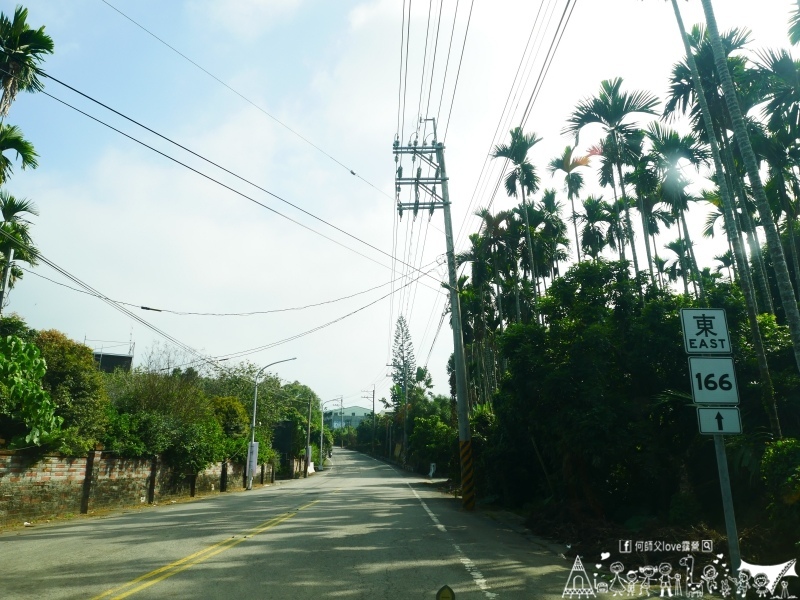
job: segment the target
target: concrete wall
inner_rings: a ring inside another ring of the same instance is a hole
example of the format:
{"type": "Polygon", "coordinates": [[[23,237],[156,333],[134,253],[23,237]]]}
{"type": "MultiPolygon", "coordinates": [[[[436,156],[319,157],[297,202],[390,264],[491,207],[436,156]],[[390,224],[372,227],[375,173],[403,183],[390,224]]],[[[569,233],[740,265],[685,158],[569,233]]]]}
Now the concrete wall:
{"type": "MultiPolygon", "coordinates": [[[[85,457],[73,458],[56,455],[35,456],[22,452],[0,450],[0,527],[101,509],[111,509],[191,495],[191,477],[173,472],[168,466],[158,459],[126,459],[96,451],[85,457]]],[[[245,487],[243,465],[228,463],[213,464],[195,477],[195,493],[205,493],[240,490],[245,487]]],[[[254,479],[254,484],[270,483],[273,479],[271,465],[265,465],[254,479]]]]}

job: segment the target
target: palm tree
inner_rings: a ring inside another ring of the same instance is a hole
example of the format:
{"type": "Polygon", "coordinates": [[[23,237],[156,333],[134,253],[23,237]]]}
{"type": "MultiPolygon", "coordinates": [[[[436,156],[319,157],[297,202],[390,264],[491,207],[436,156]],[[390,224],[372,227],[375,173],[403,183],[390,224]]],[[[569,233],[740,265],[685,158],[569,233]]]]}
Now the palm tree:
{"type": "Polygon", "coordinates": [[[16,156],[19,160],[22,169],[31,168],[36,168],[38,164],[37,160],[38,156],[30,142],[23,138],[21,130],[15,126],[0,124],[0,185],[4,184],[10,176],[12,172],[13,161],[6,154],[6,152],[16,152],[16,156]]]}
{"type": "Polygon", "coordinates": [[[711,0],[701,0],[715,59],[716,68],[721,80],[726,104],[731,120],[736,141],[743,159],[761,220],[767,239],[767,244],[781,301],[790,331],[798,371],[800,371],[800,312],[796,301],[780,239],[760,177],[759,166],[752,148],[741,110],[736,95],[719,34],[711,0]]]}
{"type": "Polygon", "coordinates": [[[2,90],[0,97],[0,118],[4,118],[19,91],[39,91],[43,89],[43,84],[39,78],[40,70],[38,66],[44,59],[45,55],[53,53],[54,45],[52,38],[46,34],[44,26],[37,29],[31,29],[26,22],[28,13],[26,8],[18,5],[11,20],[4,14],[0,13],[0,83],[2,90]]]}
{"type": "Polygon", "coordinates": [[[686,58],[695,90],[700,112],[712,153],[719,188],[725,223],[739,269],[741,285],[745,296],[747,313],[761,378],[762,405],[769,419],[772,432],[776,438],[782,437],[775,401],[774,391],[756,311],[755,296],[750,275],[738,230],[733,199],[723,170],[723,166],[713,122],[712,115],[700,75],[689,40],[684,27],[677,0],[671,0],[674,13],[686,54],[686,58]]]}
{"type": "Polygon", "coordinates": [[[584,224],[581,235],[581,242],[584,252],[596,262],[603,249],[608,243],[606,234],[603,228],[603,224],[609,224],[612,209],[601,197],[589,196],[584,201],[584,215],[579,218],[584,224]]]}
{"type": "Polygon", "coordinates": [[[691,272],[691,259],[689,253],[687,244],[679,236],[679,238],[666,244],[664,248],[672,252],[675,256],[672,262],[667,265],[667,271],[672,281],[676,281],[678,277],[682,278],[685,295],[689,296],[688,277],[691,272]]]}
{"type": "Polygon", "coordinates": [[[8,292],[16,280],[22,276],[22,271],[13,266],[16,250],[16,259],[32,265],[37,264],[36,258],[37,252],[33,247],[29,229],[30,222],[26,219],[26,215],[38,215],[38,211],[34,204],[26,199],[18,199],[4,191],[0,190],[0,211],[3,221],[0,225],[0,251],[3,255],[2,263],[2,280],[3,286],[0,290],[0,312],[2,312],[3,302],[7,300],[8,292]]]}
{"type": "Polygon", "coordinates": [[[716,260],[721,263],[716,268],[717,273],[721,272],[723,269],[727,269],[730,282],[733,282],[734,278],[731,270],[734,265],[733,253],[729,250],[724,253],[713,257],[715,261],[716,260]]]}
{"type": "Polygon", "coordinates": [[[708,151],[693,134],[681,135],[676,131],[655,122],[648,126],[646,134],[651,143],[649,155],[658,171],[660,178],[661,197],[672,209],[683,229],[683,238],[687,245],[692,270],[695,280],[701,287],[702,295],[702,283],[686,221],[685,214],[688,210],[688,203],[690,199],[685,190],[688,183],[679,168],[679,162],[684,159],[697,169],[708,161],[708,151]]]}
{"type": "MultiPolygon", "coordinates": [[[[621,199],[626,198],[622,168],[624,163],[632,163],[636,154],[630,150],[636,146],[637,128],[629,122],[631,115],[638,113],[655,114],[655,107],[660,103],[656,96],[647,91],[621,92],[622,78],[602,81],[599,95],[584,100],[579,103],[568,120],[568,124],[562,132],[576,135],[576,142],[580,131],[586,125],[593,123],[601,124],[606,132],[604,143],[606,154],[616,168],[621,199]]],[[[629,212],[625,201],[625,216],[635,269],[638,275],[638,264],[629,212]]],[[[616,198],[617,194],[612,175],[612,187],[616,198]]]]}
{"type": "Polygon", "coordinates": [[[570,146],[566,146],[563,154],[552,159],[548,166],[548,170],[552,177],[557,171],[561,171],[565,173],[564,184],[564,188],[571,204],[572,212],[571,220],[573,224],[575,239],[577,257],[579,264],[581,260],[580,245],[578,235],[577,222],[578,216],[575,210],[575,198],[579,196],[580,191],[585,183],[582,174],[577,172],[577,168],[589,166],[589,156],[573,157],[574,149],[570,146]]]}
{"type": "MultiPolygon", "coordinates": [[[[504,180],[505,188],[508,195],[516,198],[520,193],[523,207],[522,213],[525,223],[525,234],[527,243],[531,269],[535,268],[533,253],[533,247],[526,201],[528,194],[535,193],[539,186],[539,178],[533,165],[529,162],[527,155],[531,148],[541,140],[535,133],[525,134],[520,126],[510,130],[511,139],[510,144],[496,145],[492,154],[492,158],[506,158],[513,166],[512,170],[507,173],[504,180]]],[[[536,273],[532,270],[532,277],[536,280],[536,273]]]]}
{"type": "Polygon", "coordinates": [[[792,13],[789,24],[789,37],[791,44],[796,45],[800,40],[800,0],[798,0],[797,6],[792,13]]]}

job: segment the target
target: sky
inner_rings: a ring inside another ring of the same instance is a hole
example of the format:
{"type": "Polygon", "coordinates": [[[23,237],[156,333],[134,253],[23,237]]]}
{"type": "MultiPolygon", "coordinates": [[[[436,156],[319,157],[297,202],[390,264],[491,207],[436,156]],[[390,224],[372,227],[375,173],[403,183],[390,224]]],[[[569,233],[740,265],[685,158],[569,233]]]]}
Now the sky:
{"type": "MultiPolygon", "coordinates": [[[[392,337],[397,316],[407,318],[418,364],[429,366],[436,393],[449,394],[445,367],[453,344],[448,318],[438,330],[446,297],[438,282],[446,279],[443,214],[396,220],[392,141],[412,141],[420,115],[437,118],[439,141],[444,141],[457,252],[467,249],[467,235],[479,229],[475,209],[503,210],[516,204],[501,191],[492,196],[503,165],[487,157],[521,120],[568,0],[407,0],[48,0],[27,1],[30,26],[45,26],[56,47],[42,68],[54,78],[193,151],[195,156],[50,79],[44,93],[19,95],[5,122],[19,126],[40,155],[37,170],[15,171],[6,188],[39,206],[31,233],[43,256],[148,323],[152,328],[93,296],[66,288],[79,286],[46,264],[32,268],[11,292],[5,313],[16,313],[35,329],[57,329],[99,351],[126,353],[132,341],[137,365],[150,353],[176,347],[155,329],[206,357],[227,358],[223,366],[245,359],[259,366],[295,357],[267,369],[284,380],[308,384],[323,401],[343,396],[345,405],[371,406],[373,385],[378,399],[388,396],[392,337]],[[75,109],[119,129],[112,130],[75,109]]],[[[602,80],[622,76],[625,90],[648,90],[664,98],[671,67],[683,54],[671,4],[662,0],[576,0],[523,127],[543,138],[528,155],[546,186],[560,190],[563,181],[546,173],[546,164],[574,140],[560,133],[577,102],[597,92],[602,80]]],[[[715,9],[720,30],[745,26],[753,32],[750,49],[787,47],[787,22],[794,0],[716,0],[715,9]]],[[[699,266],[713,266],[712,257],[727,250],[720,235],[697,243],[699,266]]],[[[679,2],[687,28],[703,19],[699,0],[679,2]]],[[[598,142],[600,130],[589,126],[581,134],[579,150],[598,142]]],[[[704,219],[698,209],[688,226],[697,241],[704,219]]],[[[173,360],[198,360],[184,349],[172,350],[173,360]]],[[[0,10],[10,16],[16,3],[0,0],[0,10]]],[[[610,194],[591,183],[587,192],[610,194]]],[[[703,174],[688,173],[703,188],[703,174]]]]}

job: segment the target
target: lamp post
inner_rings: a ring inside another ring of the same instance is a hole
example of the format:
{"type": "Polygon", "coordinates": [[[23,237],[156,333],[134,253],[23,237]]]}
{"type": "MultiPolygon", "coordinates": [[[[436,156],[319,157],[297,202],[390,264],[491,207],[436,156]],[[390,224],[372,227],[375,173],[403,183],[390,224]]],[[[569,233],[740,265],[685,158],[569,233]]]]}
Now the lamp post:
{"type": "Polygon", "coordinates": [[[307,478],[308,476],[311,454],[310,440],[311,428],[311,404],[313,396],[309,398],[308,407],[307,432],[305,459],[304,478],[307,478]]]}
{"type": "Polygon", "coordinates": [[[329,400],[322,403],[320,407],[321,411],[320,443],[320,467],[324,469],[323,441],[324,425],[324,405],[333,402],[341,402],[343,398],[341,395],[340,397],[329,400]]]}
{"type": "Polygon", "coordinates": [[[251,490],[252,486],[254,467],[257,461],[257,445],[255,441],[256,411],[257,405],[258,381],[260,376],[266,368],[284,362],[295,360],[296,356],[292,358],[285,359],[268,364],[261,368],[257,373],[255,377],[254,388],[254,394],[253,411],[251,427],[251,442],[248,451],[247,471],[248,475],[247,485],[246,489],[251,490]]]}

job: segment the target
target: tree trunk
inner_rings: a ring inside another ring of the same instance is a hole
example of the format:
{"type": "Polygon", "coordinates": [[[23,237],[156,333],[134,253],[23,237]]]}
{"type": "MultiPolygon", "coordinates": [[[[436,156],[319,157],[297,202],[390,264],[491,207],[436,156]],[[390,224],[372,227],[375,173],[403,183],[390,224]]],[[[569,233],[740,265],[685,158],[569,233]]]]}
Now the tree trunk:
{"type": "Polygon", "coordinates": [[[637,198],[643,227],[643,231],[649,272],[652,283],[655,283],[655,279],[653,271],[653,263],[650,244],[650,236],[646,213],[644,209],[644,201],[643,196],[637,189],[637,198]]]}
{"type": "Polygon", "coordinates": [[[767,239],[767,244],[775,273],[776,281],[787,322],[789,326],[797,368],[800,373],[800,313],[793,291],[777,228],[773,219],[771,209],[761,181],[756,158],[752,148],[727,65],[725,53],[720,39],[711,0],[702,0],[717,71],[722,83],[725,101],[729,111],[737,144],[744,162],[767,239]]]}
{"type": "Polygon", "coordinates": [[[753,289],[739,235],[732,198],[725,178],[710,111],[706,101],[699,74],[688,40],[676,0],[671,0],[686,52],[703,118],[707,130],[719,183],[723,207],[723,213],[741,275],[741,282],[746,301],[747,312],[760,372],[762,405],[769,419],[773,436],[780,439],[781,433],[772,383],[757,317],[753,289]]]}
{"type": "Polygon", "coordinates": [[[691,266],[693,270],[693,274],[699,287],[701,299],[705,298],[705,294],[702,281],[697,263],[690,236],[683,211],[679,212],[679,219],[681,220],[683,227],[685,239],[685,244],[687,247],[691,266]]]}
{"type": "Polygon", "coordinates": [[[570,199],[572,210],[572,218],[575,237],[576,243],[576,250],[578,262],[579,263],[581,262],[581,258],[579,238],[578,233],[576,221],[577,221],[577,215],[575,209],[574,202],[574,198],[571,194],[569,198],[570,199]]]}
{"type": "Polygon", "coordinates": [[[621,164],[617,162],[617,169],[619,178],[619,182],[622,196],[622,200],[624,204],[625,224],[629,238],[631,251],[634,267],[634,271],[637,278],[639,274],[639,268],[637,254],[634,241],[634,235],[626,193],[624,183],[621,164]]]}
{"type": "Polygon", "coordinates": [[[750,250],[751,261],[755,266],[755,270],[751,275],[760,295],[763,306],[769,313],[774,314],[774,306],[767,282],[766,270],[756,229],[749,212],[745,188],[735,168],[735,163],[727,134],[723,131],[721,135],[722,139],[723,154],[726,160],[726,166],[730,179],[740,203],[743,226],[750,250]]]}

